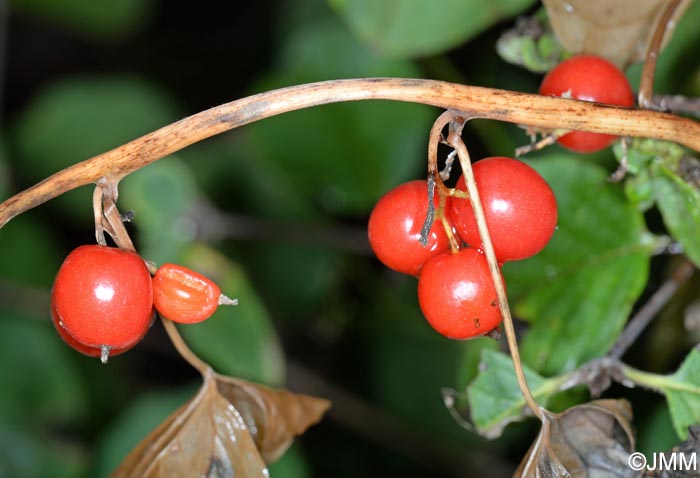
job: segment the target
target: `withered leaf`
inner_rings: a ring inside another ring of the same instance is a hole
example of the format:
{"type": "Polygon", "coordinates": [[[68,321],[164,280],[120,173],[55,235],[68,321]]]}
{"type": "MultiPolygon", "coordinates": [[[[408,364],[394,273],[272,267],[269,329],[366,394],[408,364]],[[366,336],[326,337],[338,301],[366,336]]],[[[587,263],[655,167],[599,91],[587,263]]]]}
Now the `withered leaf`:
{"type": "MultiPolygon", "coordinates": [[[[562,45],[571,53],[589,53],[604,56],[622,67],[644,59],[648,44],[654,32],[658,19],[662,14],[669,0],[543,0],[553,29],[562,45]]],[[[675,25],[690,4],[690,0],[683,0],[677,9],[670,25],[675,25]]],[[[671,39],[673,28],[668,28],[664,41],[671,39]]]]}
{"type": "Polygon", "coordinates": [[[540,433],[513,476],[523,478],[556,478],[564,476],[572,478],[636,478],[640,474],[628,466],[629,455],[634,451],[634,435],[631,423],[631,407],[626,400],[596,400],[595,401],[573,407],[559,414],[543,411],[542,427],[540,433]]]}
{"type": "Polygon", "coordinates": [[[275,460],[288,448],[294,437],[319,420],[331,404],[327,400],[269,388],[242,380],[220,375],[210,370],[205,376],[203,386],[191,400],[177,410],[134,448],[112,475],[116,478],[165,478],[194,477],[219,478],[248,477],[268,477],[267,464],[275,460]]]}

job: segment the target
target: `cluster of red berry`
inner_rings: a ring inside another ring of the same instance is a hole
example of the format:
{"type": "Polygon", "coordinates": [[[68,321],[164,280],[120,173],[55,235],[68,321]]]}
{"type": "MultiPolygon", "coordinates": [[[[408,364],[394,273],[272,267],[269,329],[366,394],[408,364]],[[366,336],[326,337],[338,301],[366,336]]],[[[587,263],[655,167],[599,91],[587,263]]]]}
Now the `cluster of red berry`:
{"type": "MultiPolygon", "coordinates": [[[[483,250],[470,200],[448,196],[439,214],[441,220],[434,222],[428,234],[428,242],[425,248],[420,243],[421,230],[428,211],[428,189],[426,181],[417,180],[400,185],[382,197],[372,211],[368,226],[368,234],[371,247],[381,262],[391,269],[418,277],[418,296],[421,310],[432,327],[447,338],[464,339],[488,333],[501,323],[496,291],[483,250]],[[458,248],[451,250],[448,235],[458,238],[458,248]]],[[[474,163],[473,171],[498,263],[526,258],[538,253],[547,243],[555,230],[557,217],[556,199],[550,187],[537,171],[521,161],[505,157],[490,157],[474,163]]],[[[457,189],[463,191],[467,188],[463,177],[457,181],[457,189]]]]}
{"type": "MultiPolygon", "coordinates": [[[[380,199],[371,214],[368,227],[370,244],[377,257],[389,268],[418,277],[418,296],[421,310],[432,327],[447,338],[464,339],[488,333],[500,324],[501,318],[496,292],[482,246],[470,200],[448,195],[441,209],[436,201],[439,219],[430,229],[425,248],[420,243],[421,229],[428,212],[428,190],[426,181],[413,181],[396,187],[380,199]],[[450,234],[457,240],[450,247],[450,234]]],[[[524,259],[538,253],[549,241],[556,226],[557,215],[556,200],[550,187],[536,171],[521,161],[503,157],[491,157],[475,163],[473,170],[498,264],[524,259]]],[[[602,58],[590,55],[579,55],[562,62],[545,77],[540,88],[540,94],[631,107],[634,103],[633,92],[624,74],[613,64],[602,58]]],[[[610,135],[576,131],[556,133],[558,143],[576,152],[594,152],[609,146],[616,138],[610,135]]],[[[466,190],[464,177],[458,180],[456,189],[466,190]]]]}
{"type": "Polygon", "coordinates": [[[135,346],[145,335],[153,321],[156,311],[168,319],[182,323],[196,323],[209,318],[216,310],[220,302],[221,295],[219,287],[207,278],[191,270],[175,264],[166,264],[160,267],[152,278],[144,261],[136,252],[98,245],[84,245],[75,249],[67,256],[56,277],[51,294],[51,312],[54,325],[62,339],[77,351],[90,356],[101,357],[104,362],[110,356],[118,355],[135,346]]]}

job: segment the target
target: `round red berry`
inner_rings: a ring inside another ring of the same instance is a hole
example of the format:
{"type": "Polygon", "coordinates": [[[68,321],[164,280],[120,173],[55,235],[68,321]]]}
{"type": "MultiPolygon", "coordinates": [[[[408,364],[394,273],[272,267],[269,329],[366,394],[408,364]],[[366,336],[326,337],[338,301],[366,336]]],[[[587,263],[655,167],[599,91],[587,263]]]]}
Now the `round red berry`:
{"type": "MultiPolygon", "coordinates": [[[[435,220],[428,234],[428,242],[425,248],[420,242],[420,233],[426,217],[428,208],[428,193],[427,182],[423,180],[415,180],[398,186],[384,195],[375,206],[370,216],[368,226],[368,236],[371,247],[378,259],[389,268],[406,274],[417,275],[425,262],[432,257],[449,249],[449,242],[441,221],[435,220]]],[[[435,193],[434,204],[437,210],[439,200],[435,193]]]]}
{"type": "Polygon", "coordinates": [[[454,339],[465,339],[486,334],[499,325],[502,319],[498,305],[497,293],[490,274],[487,261],[484,254],[472,248],[464,248],[456,253],[446,252],[431,259],[423,266],[418,283],[418,296],[420,307],[426,319],[435,330],[446,337],[454,339]]]}
{"type": "MultiPolygon", "coordinates": [[[[524,259],[536,254],[547,244],[554,232],[557,220],[557,210],[556,199],[553,192],[547,183],[536,170],[521,161],[505,157],[489,157],[475,163],[473,169],[475,180],[484,211],[486,221],[496,256],[499,262],[524,259]]],[[[449,216],[460,237],[471,247],[483,248],[470,199],[453,198],[449,212],[449,216]]],[[[456,184],[457,189],[466,190],[465,179],[461,176],[456,184]]]]}
{"type": "Polygon", "coordinates": [[[164,264],[157,271],[153,278],[153,290],[154,306],[159,313],[170,320],[181,323],[198,323],[208,318],[217,310],[221,293],[219,287],[208,278],[189,269],[175,264],[164,264]]]}
{"type": "MultiPolygon", "coordinates": [[[[634,95],[631,87],[623,72],[614,64],[603,58],[592,55],[578,55],[562,62],[550,71],[545,77],[540,87],[540,95],[558,96],[580,100],[629,107],[634,106],[634,95]]],[[[593,152],[603,149],[615,140],[617,136],[579,131],[573,131],[562,136],[557,140],[560,144],[574,151],[581,152],[593,152]]]]}
{"type": "Polygon", "coordinates": [[[141,257],[134,252],[97,245],[85,245],[75,249],[67,256],[57,274],[51,293],[51,309],[54,322],[62,336],[68,335],[75,343],[68,341],[69,345],[81,344],[84,348],[80,351],[84,353],[95,349],[108,351],[126,349],[136,344],[145,334],[150,324],[153,305],[153,299],[151,277],[141,257]]]}
{"type": "Polygon", "coordinates": [[[108,357],[119,355],[133,348],[143,337],[147,333],[148,329],[144,329],[143,335],[132,344],[123,348],[108,348],[104,350],[100,347],[89,346],[81,343],[74,338],[59,324],[59,320],[56,314],[52,307],[51,313],[52,321],[57,332],[64,342],[77,351],[85,355],[93,357],[102,357],[104,353],[108,357]]]}

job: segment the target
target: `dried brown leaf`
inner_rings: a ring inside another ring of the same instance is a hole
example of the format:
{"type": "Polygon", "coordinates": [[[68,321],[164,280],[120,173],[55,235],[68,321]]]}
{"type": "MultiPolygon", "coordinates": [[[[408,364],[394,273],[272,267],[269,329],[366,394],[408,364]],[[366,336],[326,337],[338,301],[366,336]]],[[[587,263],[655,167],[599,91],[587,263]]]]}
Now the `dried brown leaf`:
{"type": "Polygon", "coordinates": [[[631,421],[631,408],[626,400],[599,400],[573,407],[559,414],[544,411],[541,431],[513,476],[524,478],[557,478],[563,476],[574,478],[636,478],[640,474],[628,467],[628,459],[634,448],[634,437],[631,421]]]}
{"type": "Polygon", "coordinates": [[[245,420],[259,450],[267,463],[273,462],[282,455],[289,446],[295,436],[301,434],[310,426],[318,422],[330,406],[330,401],[306,395],[292,393],[286,390],[274,390],[260,385],[229,377],[219,376],[217,382],[219,391],[241,414],[245,420]]]}
{"type": "MultiPolygon", "coordinates": [[[[596,54],[607,58],[622,67],[644,59],[647,47],[655,29],[658,20],[669,0],[543,0],[553,29],[563,46],[572,53],[585,53],[596,54]]],[[[665,36],[666,42],[672,35],[672,27],[681,17],[690,4],[690,0],[684,0],[677,9],[665,36]]]]}
{"type": "Polygon", "coordinates": [[[326,400],[281,390],[274,390],[248,382],[216,374],[210,371],[204,378],[204,384],[195,397],[177,410],[135,447],[112,475],[116,478],[165,478],[194,477],[228,478],[239,477],[269,477],[266,466],[277,458],[288,448],[294,437],[319,420],[331,404],[326,400]]]}

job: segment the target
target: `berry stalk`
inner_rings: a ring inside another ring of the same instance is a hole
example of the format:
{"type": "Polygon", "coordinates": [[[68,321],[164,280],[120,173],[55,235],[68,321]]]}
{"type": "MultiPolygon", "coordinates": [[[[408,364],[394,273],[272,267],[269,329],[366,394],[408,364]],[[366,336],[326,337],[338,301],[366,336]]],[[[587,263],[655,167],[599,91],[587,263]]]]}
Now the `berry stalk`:
{"type": "Polygon", "coordinates": [[[476,220],[492,279],[495,286],[500,310],[502,317],[507,341],[513,362],[517,380],[522,394],[529,408],[538,419],[542,420],[542,408],[538,405],[529,388],[523,369],[505,288],[486,221],[483,207],[475,180],[468,151],[461,137],[461,131],[466,119],[456,118],[451,124],[447,142],[457,153],[476,220]]]}

